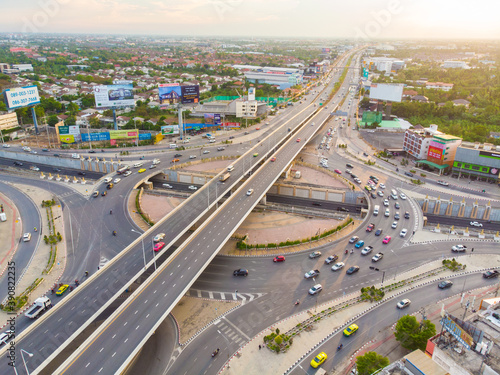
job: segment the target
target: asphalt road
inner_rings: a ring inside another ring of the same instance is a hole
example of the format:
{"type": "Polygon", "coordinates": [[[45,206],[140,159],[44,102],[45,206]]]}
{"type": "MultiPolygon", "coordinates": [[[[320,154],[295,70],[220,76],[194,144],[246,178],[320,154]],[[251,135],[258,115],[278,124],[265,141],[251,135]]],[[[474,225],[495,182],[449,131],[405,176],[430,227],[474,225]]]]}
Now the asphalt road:
{"type": "MultiPolygon", "coordinates": [[[[31,233],[31,241],[25,242],[20,238],[17,248],[11,260],[12,252],[6,253],[2,261],[2,268],[7,266],[7,262],[10,262],[8,267],[14,267],[14,274],[9,268],[9,272],[5,272],[0,277],[0,301],[2,301],[8,296],[9,286],[9,278],[13,277],[16,285],[19,281],[30,263],[39,242],[43,239],[43,234],[40,223],[41,219],[34,202],[24,193],[4,182],[0,182],[0,190],[13,201],[18,211],[15,217],[9,217],[7,222],[3,223],[3,227],[6,231],[10,231],[13,224],[11,221],[21,219],[22,227],[22,233],[31,233]],[[34,232],[35,226],[40,231],[34,232]]],[[[4,243],[5,249],[10,249],[12,243],[4,243]]]]}
{"type": "MultiPolygon", "coordinates": [[[[323,352],[327,353],[328,357],[321,367],[327,371],[335,370],[336,364],[342,362],[352,355],[355,351],[381,331],[390,327],[403,315],[409,315],[419,311],[420,308],[434,303],[439,300],[461,293],[463,288],[467,291],[477,288],[495,284],[497,280],[485,280],[480,273],[450,279],[455,283],[451,288],[442,290],[438,288],[436,283],[411,291],[402,295],[397,299],[386,302],[368,314],[358,319],[354,322],[360,327],[358,331],[350,337],[344,337],[341,331],[320,346],[312,353],[304,358],[290,374],[315,374],[318,370],[311,367],[310,362],[318,353],[323,352]],[[396,303],[403,298],[408,298],[412,301],[411,305],[403,310],[396,307],[396,303]],[[337,347],[340,343],[344,344],[342,350],[337,351],[337,347]]],[[[440,326],[436,325],[436,331],[440,332],[440,326]]],[[[419,315],[417,319],[422,319],[419,315]]]]}
{"type": "MultiPolygon", "coordinates": [[[[287,165],[289,160],[301,150],[303,143],[293,142],[279,152],[277,162],[268,164],[265,170],[247,181],[239,193],[233,194],[233,199],[227,201],[217,215],[211,217],[211,225],[202,229],[196,238],[183,249],[189,255],[185,255],[181,252],[170,260],[171,264],[165,269],[161,270],[127,306],[113,321],[103,325],[103,332],[112,332],[117,334],[101,334],[94,339],[90,346],[82,346],[79,356],[65,369],[75,373],[84,368],[91,372],[103,371],[109,373],[117,371],[119,365],[126,363],[128,355],[132,355],[146,333],[153,331],[178,300],[186,286],[193,282],[205,263],[211,260],[219,249],[257,202],[259,198],[287,165]],[[144,311],[143,306],[160,290],[165,293],[160,301],[156,299],[157,304],[144,311]],[[119,328],[123,323],[140,331],[132,334],[119,328]],[[194,267],[192,263],[186,261],[196,249],[195,261],[199,264],[194,267]],[[256,192],[250,196],[246,196],[245,191],[252,187],[256,192]],[[164,285],[168,280],[179,280],[172,285],[164,285]],[[114,351],[117,342],[121,342],[119,352],[114,351]],[[114,358],[113,362],[108,360],[114,358]]],[[[288,133],[285,125],[279,134],[258,146],[259,158],[254,158],[249,154],[239,159],[234,165],[235,169],[231,175],[239,175],[260,159],[264,152],[275,149],[278,140],[288,133]]],[[[205,199],[203,192],[213,190],[213,184],[218,182],[213,180],[191,198],[190,203],[203,207],[205,199]]],[[[316,129],[306,125],[297,137],[308,139],[316,129]]],[[[167,238],[172,235],[173,226],[168,226],[167,238]]],[[[329,115],[326,113],[314,121],[324,118],[329,115]]],[[[166,222],[159,227],[164,227],[166,222]]]]}

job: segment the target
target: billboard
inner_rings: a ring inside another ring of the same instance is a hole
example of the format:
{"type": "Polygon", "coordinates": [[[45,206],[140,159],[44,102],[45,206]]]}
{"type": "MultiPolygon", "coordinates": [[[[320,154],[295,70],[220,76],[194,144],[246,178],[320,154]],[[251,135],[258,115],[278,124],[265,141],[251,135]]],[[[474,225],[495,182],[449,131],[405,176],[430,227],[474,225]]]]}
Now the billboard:
{"type": "Polygon", "coordinates": [[[206,113],[204,114],[205,124],[210,124],[218,126],[221,125],[221,116],[220,114],[216,114],[206,113]]]}
{"type": "Polygon", "coordinates": [[[180,103],[184,104],[193,103],[199,103],[199,85],[192,85],[182,86],[178,83],[173,83],[171,84],[162,84],[158,85],[158,91],[160,104],[176,104],[180,103]]]}
{"type": "Polygon", "coordinates": [[[166,126],[161,126],[161,134],[164,135],[178,135],[180,134],[179,125],[168,125],[166,126]]]}
{"type": "Polygon", "coordinates": [[[122,84],[99,86],[94,87],[94,93],[95,103],[97,108],[108,107],[131,106],[135,104],[134,100],[133,87],[132,83],[124,83],[122,84]]]}
{"type": "Polygon", "coordinates": [[[362,77],[365,79],[367,79],[369,74],[369,73],[368,69],[364,68],[363,69],[363,73],[362,77]]]}
{"type": "Polygon", "coordinates": [[[27,86],[23,87],[5,90],[4,93],[5,102],[8,109],[13,109],[33,105],[40,103],[40,99],[37,86],[27,86]]]}
{"type": "Polygon", "coordinates": [[[375,83],[370,85],[370,99],[376,99],[384,101],[401,102],[404,84],[377,84],[375,83]]]}
{"type": "Polygon", "coordinates": [[[223,125],[223,126],[231,128],[240,128],[240,123],[230,122],[225,122],[223,125]]]}
{"type": "Polygon", "coordinates": [[[61,143],[68,144],[76,143],[76,140],[74,135],[65,134],[65,135],[60,134],[59,137],[61,143]]]}
{"type": "Polygon", "coordinates": [[[473,338],[469,335],[467,331],[462,328],[457,322],[457,318],[448,315],[444,317],[440,322],[444,329],[450,333],[459,342],[465,347],[470,350],[474,343],[473,338]]]}
{"type": "Polygon", "coordinates": [[[480,157],[484,157],[496,159],[500,159],[500,153],[496,153],[487,151],[479,151],[479,155],[480,157]]]}
{"type": "Polygon", "coordinates": [[[84,142],[93,141],[108,141],[110,140],[110,136],[109,132],[93,132],[95,133],[90,133],[90,135],[87,133],[83,133],[81,134],[83,143],[84,142]]]}
{"type": "Polygon", "coordinates": [[[444,157],[445,150],[444,149],[445,145],[435,141],[431,141],[429,145],[428,156],[428,157],[440,160],[442,160],[444,157]]]}
{"type": "Polygon", "coordinates": [[[255,99],[255,89],[254,87],[250,87],[248,90],[248,100],[250,101],[254,101],[255,99]]]}
{"type": "Polygon", "coordinates": [[[138,130],[132,129],[128,130],[110,130],[109,132],[110,140],[123,139],[139,138],[138,137],[138,130]]]}
{"type": "Polygon", "coordinates": [[[332,50],[330,48],[322,48],[322,53],[328,53],[332,50]]]}

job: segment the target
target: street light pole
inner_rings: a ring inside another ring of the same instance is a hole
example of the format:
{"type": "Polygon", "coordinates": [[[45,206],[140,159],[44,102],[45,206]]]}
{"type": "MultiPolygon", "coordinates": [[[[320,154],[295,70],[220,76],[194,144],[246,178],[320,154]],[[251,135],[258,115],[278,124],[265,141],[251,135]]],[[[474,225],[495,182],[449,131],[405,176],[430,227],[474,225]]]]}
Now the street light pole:
{"type": "MultiPolygon", "coordinates": [[[[146,270],[146,262],[145,253],[144,242],[143,238],[141,238],[143,254],[144,263],[144,267],[146,270]]],[[[143,234],[133,229],[131,229],[131,231],[140,234],[138,235],[142,235],[143,234]]]]}
{"type": "Polygon", "coordinates": [[[156,253],[154,249],[154,238],[152,238],[152,249],[154,262],[155,272],[157,268],[156,261],[156,253]]]}
{"type": "MultiPolygon", "coordinates": [[[[26,372],[28,375],[30,374],[28,369],[27,366],[23,353],[25,353],[29,355],[29,357],[33,357],[33,354],[23,349],[20,349],[21,353],[21,354],[25,368],[26,372]]],[[[17,371],[16,372],[17,374],[17,371]]]]}

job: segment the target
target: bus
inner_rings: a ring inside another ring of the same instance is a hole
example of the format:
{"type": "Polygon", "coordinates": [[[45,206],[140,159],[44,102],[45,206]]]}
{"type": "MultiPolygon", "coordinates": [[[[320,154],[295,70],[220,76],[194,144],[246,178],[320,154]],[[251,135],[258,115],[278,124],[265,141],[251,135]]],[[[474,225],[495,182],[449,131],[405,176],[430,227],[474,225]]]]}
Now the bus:
{"type": "Polygon", "coordinates": [[[129,170],[130,170],[130,166],[124,166],[122,167],[117,170],[117,174],[122,174],[129,170]]]}

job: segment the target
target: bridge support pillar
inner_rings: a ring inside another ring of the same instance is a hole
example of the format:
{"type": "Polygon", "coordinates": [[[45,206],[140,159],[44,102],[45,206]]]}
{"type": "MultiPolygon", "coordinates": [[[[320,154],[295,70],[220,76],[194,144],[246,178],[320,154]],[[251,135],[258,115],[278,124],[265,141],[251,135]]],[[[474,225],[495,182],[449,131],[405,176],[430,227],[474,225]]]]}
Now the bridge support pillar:
{"type": "Polygon", "coordinates": [[[428,212],[429,204],[429,198],[427,194],[426,196],[423,203],[422,209],[423,213],[427,213],[428,212]]]}
{"type": "Polygon", "coordinates": [[[487,221],[490,220],[491,210],[491,202],[488,202],[485,209],[482,219],[483,220],[487,221]]]}
{"type": "Polygon", "coordinates": [[[265,205],[266,203],[267,205],[267,196],[265,195],[261,198],[260,203],[265,205]]]}
{"type": "Polygon", "coordinates": [[[445,214],[446,216],[450,216],[452,215],[453,207],[454,203],[453,205],[453,200],[451,197],[450,199],[447,206],[445,214]]]}
{"type": "Polygon", "coordinates": [[[474,219],[478,218],[477,217],[478,211],[478,202],[477,200],[473,203],[472,212],[471,210],[471,215],[470,217],[474,219]]]}
{"type": "Polygon", "coordinates": [[[433,209],[433,214],[438,215],[439,215],[440,211],[441,200],[439,195],[438,198],[436,202],[435,201],[434,211],[433,209]]]}
{"type": "Polygon", "coordinates": [[[465,213],[465,208],[466,206],[465,199],[464,197],[461,203],[460,201],[460,206],[457,217],[464,217],[465,213]]]}

